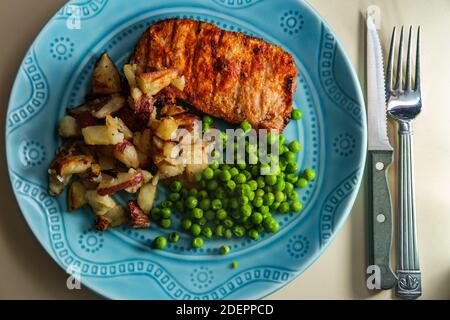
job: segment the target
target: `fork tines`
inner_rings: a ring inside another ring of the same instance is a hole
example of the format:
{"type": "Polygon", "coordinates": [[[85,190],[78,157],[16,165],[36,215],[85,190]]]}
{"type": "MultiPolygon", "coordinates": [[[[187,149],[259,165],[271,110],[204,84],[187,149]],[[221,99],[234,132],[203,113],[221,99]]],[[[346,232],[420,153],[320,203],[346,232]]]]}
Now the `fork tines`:
{"type": "MultiPolygon", "coordinates": [[[[394,88],[392,82],[394,67],[394,49],[396,41],[396,27],[394,27],[391,39],[390,50],[388,60],[386,79],[386,88],[387,92],[400,91],[410,91],[412,86],[411,71],[411,59],[412,43],[413,27],[410,25],[409,32],[406,63],[405,82],[404,87],[402,78],[403,74],[403,42],[404,28],[402,25],[401,29],[397,61],[396,78],[394,88]]],[[[415,65],[415,70],[414,91],[420,90],[420,25],[417,30],[416,58],[415,65]]]]}

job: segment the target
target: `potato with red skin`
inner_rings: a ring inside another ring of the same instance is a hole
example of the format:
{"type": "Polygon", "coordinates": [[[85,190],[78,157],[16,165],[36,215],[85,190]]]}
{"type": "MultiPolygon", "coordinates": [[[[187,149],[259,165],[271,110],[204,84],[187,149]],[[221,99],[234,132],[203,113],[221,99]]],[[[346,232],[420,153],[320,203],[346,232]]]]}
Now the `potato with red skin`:
{"type": "Polygon", "coordinates": [[[176,105],[168,104],[169,105],[164,105],[161,110],[161,115],[164,116],[174,116],[183,114],[187,112],[188,111],[184,108],[180,106],[176,105]]]}
{"type": "Polygon", "coordinates": [[[95,229],[99,231],[105,231],[111,228],[126,224],[128,220],[125,208],[122,206],[118,205],[111,209],[103,215],[97,217],[95,225],[95,229]]]}
{"type": "Polygon", "coordinates": [[[119,73],[115,65],[107,53],[104,53],[99,59],[96,64],[92,77],[92,92],[95,94],[101,94],[99,95],[117,93],[121,91],[121,82],[119,73]]]}
{"type": "Polygon", "coordinates": [[[152,183],[147,183],[140,188],[137,200],[139,206],[146,215],[150,214],[150,212],[153,206],[154,201],[156,197],[157,189],[157,185],[156,185],[152,183]]]}
{"type": "Polygon", "coordinates": [[[97,119],[92,115],[90,111],[84,111],[74,116],[80,129],[97,125],[97,119]]]}
{"type": "Polygon", "coordinates": [[[133,187],[140,184],[144,181],[144,176],[141,172],[133,171],[135,172],[118,173],[117,177],[108,179],[103,179],[99,186],[97,190],[100,195],[112,195],[122,190],[133,187]]]}
{"type": "Polygon", "coordinates": [[[150,220],[148,216],[144,213],[135,200],[131,200],[128,202],[128,206],[130,214],[132,227],[137,229],[138,228],[148,228],[150,225],[150,220]]]}
{"type": "Polygon", "coordinates": [[[115,207],[116,207],[116,203],[113,198],[109,195],[104,195],[100,194],[95,190],[87,190],[86,193],[86,199],[88,203],[91,207],[96,216],[101,216],[105,214],[110,210],[115,207]]]}
{"type": "Polygon", "coordinates": [[[90,111],[93,116],[94,117],[98,119],[102,119],[106,118],[106,116],[113,114],[117,112],[126,105],[126,99],[122,96],[116,94],[108,97],[106,98],[108,99],[103,99],[98,103],[92,106],[91,111],[90,111]]]}
{"type": "Polygon", "coordinates": [[[178,71],[175,69],[167,69],[153,72],[143,73],[136,77],[137,84],[141,91],[151,96],[156,95],[160,91],[171,84],[173,80],[175,80],[178,76],[178,71]]]}
{"type": "Polygon", "coordinates": [[[79,155],[68,156],[59,158],[53,163],[50,169],[52,173],[54,173],[59,176],[68,176],[74,174],[80,174],[86,172],[90,169],[92,164],[93,164],[94,160],[91,156],[79,155]]]}
{"type": "Polygon", "coordinates": [[[135,147],[132,143],[127,140],[124,140],[124,141],[120,143],[115,145],[113,153],[115,158],[124,164],[129,168],[133,168],[137,169],[138,168],[140,163],[138,153],[135,147]]]}

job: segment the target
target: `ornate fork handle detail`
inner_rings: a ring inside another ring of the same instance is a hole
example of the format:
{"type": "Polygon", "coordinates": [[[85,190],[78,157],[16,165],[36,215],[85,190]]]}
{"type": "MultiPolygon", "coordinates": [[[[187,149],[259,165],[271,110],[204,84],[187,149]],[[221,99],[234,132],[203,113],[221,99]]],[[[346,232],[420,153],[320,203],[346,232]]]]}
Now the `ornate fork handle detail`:
{"type": "Polygon", "coordinates": [[[421,276],[419,263],[417,243],[416,220],[414,183],[412,151],[412,121],[399,121],[400,166],[399,167],[399,198],[400,227],[399,262],[397,295],[406,298],[418,298],[421,294],[421,276]]]}

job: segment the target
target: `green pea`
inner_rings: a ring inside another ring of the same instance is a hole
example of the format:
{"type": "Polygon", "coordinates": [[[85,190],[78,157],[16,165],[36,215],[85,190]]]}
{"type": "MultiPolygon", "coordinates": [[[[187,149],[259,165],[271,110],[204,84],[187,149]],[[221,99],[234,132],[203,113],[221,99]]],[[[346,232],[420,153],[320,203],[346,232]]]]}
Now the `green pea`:
{"type": "Polygon", "coordinates": [[[209,227],[205,227],[202,231],[202,235],[206,238],[208,239],[212,238],[213,233],[211,228],[209,227]]]}
{"type": "Polygon", "coordinates": [[[221,199],[221,200],[224,199],[225,195],[225,191],[222,187],[218,187],[214,194],[216,198],[221,199]]]}
{"type": "Polygon", "coordinates": [[[256,181],[257,181],[258,187],[260,189],[264,188],[265,186],[265,181],[264,177],[260,176],[259,176],[256,181]]]}
{"type": "Polygon", "coordinates": [[[262,214],[258,212],[254,212],[251,216],[251,219],[254,224],[258,225],[262,223],[263,219],[263,218],[262,214]]]}
{"type": "Polygon", "coordinates": [[[229,253],[231,250],[229,246],[227,245],[222,245],[219,249],[219,251],[221,255],[225,255],[229,253]]]}
{"type": "Polygon", "coordinates": [[[226,219],[228,215],[227,216],[227,212],[223,209],[219,209],[215,214],[215,217],[216,219],[221,221],[226,219]]]}
{"type": "Polygon", "coordinates": [[[253,205],[257,208],[261,207],[263,204],[263,198],[261,197],[255,197],[254,202],[253,200],[253,205]]]}
{"type": "Polygon", "coordinates": [[[270,193],[266,193],[263,198],[264,202],[264,206],[265,205],[269,206],[272,205],[275,200],[275,197],[273,193],[269,192],[270,193]]]}
{"type": "Polygon", "coordinates": [[[266,187],[264,187],[264,191],[268,193],[269,192],[271,192],[275,189],[271,187],[273,186],[266,185],[266,187]]]}
{"type": "Polygon", "coordinates": [[[200,190],[198,193],[197,197],[201,199],[205,199],[208,198],[208,194],[206,190],[200,190]]]}
{"type": "Polygon", "coordinates": [[[208,181],[207,188],[209,191],[213,191],[217,189],[218,187],[219,186],[217,181],[213,180],[212,181],[208,181]]]}
{"type": "Polygon", "coordinates": [[[313,181],[315,179],[316,175],[316,174],[315,170],[311,169],[306,169],[304,172],[304,177],[309,181],[313,181]]]}
{"type": "Polygon", "coordinates": [[[177,180],[173,181],[170,185],[170,190],[173,192],[179,192],[181,190],[182,186],[181,182],[177,180]]]}
{"type": "Polygon", "coordinates": [[[235,236],[239,238],[243,237],[245,234],[245,228],[242,226],[234,226],[232,231],[235,236]]]}
{"type": "Polygon", "coordinates": [[[234,222],[230,219],[225,219],[223,222],[224,227],[227,228],[232,228],[234,224],[234,222]]]}
{"type": "Polygon", "coordinates": [[[292,111],[291,118],[296,121],[301,119],[302,117],[302,112],[298,109],[293,109],[292,111]]]}
{"type": "Polygon", "coordinates": [[[279,179],[277,183],[274,187],[274,190],[277,191],[283,191],[285,188],[285,181],[281,179],[279,179]]]}
{"type": "Polygon", "coordinates": [[[295,140],[293,141],[289,144],[289,150],[292,152],[296,153],[300,152],[301,148],[301,145],[299,141],[295,140]]]}
{"type": "Polygon", "coordinates": [[[193,208],[197,207],[198,203],[197,197],[196,199],[194,196],[189,196],[186,200],[186,205],[189,209],[193,209],[193,208]]]}
{"type": "Polygon", "coordinates": [[[201,226],[198,224],[192,224],[191,229],[190,227],[191,234],[195,237],[199,235],[200,235],[200,234],[202,230],[201,226]]]}
{"type": "Polygon", "coordinates": [[[214,170],[214,178],[215,178],[219,179],[221,175],[222,171],[220,168],[218,168],[214,170]]]}
{"type": "Polygon", "coordinates": [[[229,229],[225,229],[224,232],[224,237],[227,239],[231,239],[233,235],[231,230],[229,229]]]}
{"type": "Polygon", "coordinates": [[[231,264],[231,268],[235,269],[238,268],[238,262],[237,261],[233,261],[231,264]]]}
{"type": "Polygon", "coordinates": [[[161,227],[166,229],[170,228],[171,224],[171,220],[169,219],[161,219],[160,223],[161,227]]]}
{"type": "Polygon", "coordinates": [[[252,191],[254,191],[258,189],[258,184],[256,180],[250,180],[248,183],[248,185],[252,191]]]}
{"type": "Polygon", "coordinates": [[[276,143],[278,140],[278,135],[274,132],[269,132],[267,136],[267,140],[268,144],[272,145],[276,143]]]}
{"type": "Polygon", "coordinates": [[[247,121],[245,121],[241,123],[241,127],[245,133],[246,133],[252,129],[252,128],[251,124],[247,121]]]}
{"type": "Polygon", "coordinates": [[[221,181],[227,182],[228,181],[231,179],[231,175],[229,171],[227,170],[223,170],[221,173],[220,177],[221,181]]]}
{"type": "Polygon", "coordinates": [[[179,193],[171,193],[169,196],[169,200],[174,202],[178,201],[181,197],[179,193]]]}
{"type": "Polygon", "coordinates": [[[274,233],[278,232],[279,228],[279,226],[278,222],[274,219],[272,220],[271,220],[267,226],[268,231],[272,233],[274,233]]]}
{"type": "Polygon", "coordinates": [[[290,194],[289,192],[288,198],[289,200],[294,201],[298,200],[298,193],[294,191],[293,190],[290,194]]]}
{"type": "Polygon", "coordinates": [[[256,196],[259,197],[263,197],[265,193],[265,191],[261,189],[257,189],[255,193],[256,196]]]}
{"type": "Polygon", "coordinates": [[[275,211],[278,210],[279,206],[280,206],[280,202],[276,201],[270,206],[270,209],[275,211]]]}
{"type": "Polygon", "coordinates": [[[219,199],[214,199],[212,202],[212,206],[211,206],[213,210],[218,210],[222,208],[222,201],[219,199]]]}
{"type": "Polygon", "coordinates": [[[261,213],[262,214],[266,214],[270,213],[270,209],[268,205],[264,205],[260,208],[259,209],[261,213]]]}
{"type": "Polygon", "coordinates": [[[227,189],[231,191],[234,191],[236,187],[236,185],[235,181],[231,180],[229,180],[228,182],[227,180],[226,187],[227,189]]]}
{"type": "Polygon", "coordinates": [[[294,201],[291,205],[290,207],[291,211],[296,212],[300,212],[302,209],[302,202],[298,201],[294,201]]]}
{"type": "Polygon", "coordinates": [[[161,207],[164,208],[171,208],[173,206],[173,202],[169,200],[165,200],[161,202],[161,207]]]}
{"type": "Polygon", "coordinates": [[[308,182],[309,181],[304,178],[299,178],[296,183],[295,186],[299,188],[303,188],[307,187],[308,183],[308,182]]]}
{"type": "Polygon", "coordinates": [[[207,223],[207,221],[205,217],[201,217],[203,218],[197,219],[197,224],[199,224],[201,226],[205,226],[207,223]]]}
{"type": "Polygon", "coordinates": [[[254,240],[258,240],[259,238],[259,232],[257,231],[258,230],[252,229],[248,231],[248,235],[250,239],[254,240]]]}
{"type": "Polygon", "coordinates": [[[248,196],[249,201],[253,201],[254,200],[256,195],[254,191],[251,191],[248,196]]]}
{"type": "Polygon", "coordinates": [[[284,191],[287,195],[288,194],[294,190],[294,187],[292,183],[288,182],[286,182],[286,186],[284,191]]]}
{"type": "Polygon", "coordinates": [[[213,123],[213,119],[210,116],[206,115],[204,116],[203,117],[203,123],[210,125],[214,124],[213,123]]]}
{"type": "Polygon", "coordinates": [[[214,172],[212,168],[209,167],[207,168],[203,171],[203,178],[206,180],[212,180],[214,177],[214,172]]]}
{"type": "Polygon", "coordinates": [[[164,208],[159,212],[161,212],[161,216],[163,219],[167,219],[171,217],[171,209],[169,208],[164,208]]]}
{"type": "Polygon", "coordinates": [[[250,205],[246,204],[241,207],[241,212],[244,217],[250,217],[251,213],[252,213],[252,209],[250,205]]]}
{"type": "Polygon", "coordinates": [[[153,208],[151,211],[151,216],[153,220],[159,220],[161,217],[161,210],[158,208],[153,208]]]}
{"type": "Polygon", "coordinates": [[[238,163],[237,166],[239,169],[240,170],[245,170],[247,166],[246,166],[245,162],[241,162],[243,163],[238,163]]]}
{"type": "Polygon", "coordinates": [[[169,236],[169,242],[174,243],[178,242],[180,238],[179,233],[177,232],[171,232],[169,236]]]}
{"type": "Polygon", "coordinates": [[[245,205],[249,203],[249,198],[246,196],[244,195],[240,197],[239,201],[240,205],[245,205]]]}
{"type": "Polygon", "coordinates": [[[189,195],[192,196],[197,197],[198,195],[198,190],[195,188],[191,188],[189,191],[189,195]]]}
{"type": "Polygon", "coordinates": [[[204,243],[203,239],[199,237],[195,237],[192,241],[192,247],[195,248],[199,248],[203,247],[204,243]]]}
{"type": "Polygon", "coordinates": [[[218,225],[217,227],[216,225],[215,231],[215,235],[221,237],[224,235],[224,229],[223,225],[218,225]]]}
{"type": "Polygon", "coordinates": [[[181,221],[181,228],[187,231],[190,230],[190,229],[192,225],[192,220],[188,218],[186,218],[181,221]]]}
{"type": "Polygon", "coordinates": [[[239,172],[238,168],[234,167],[229,170],[229,171],[231,175],[231,177],[234,177],[238,175],[239,173],[239,172]]]}
{"type": "Polygon", "coordinates": [[[250,173],[248,170],[243,170],[242,173],[242,175],[243,173],[246,179],[246,181],[249,181],[252,177],[251,171],[250,173]]]}
{"type": "Polygon", "coordinates": [[[209,168],[213,170],[213,171],[219,169],[219,162],[216,160],[214,160],[209,164],[209,168]]]}
{"type": "Polygon", "coordinates": [[[161,236],[158,237],[154,239],[152,244],[153,246],[153,248],[161,250],[165,249],[167,245],[167,239],[165,237],[161,236]]]}
{"type": "Polygon", "coordinates": [[[243,222],[244,224],[244,228],[247,230],[251,229],[252,227],[253,229],[253,225],[254,225],[252,221],[250,221],[252,220],[247,218],[247,220],[243,222]]]}
{"type": "Polygon", "coordinates": [[[288,163],[292,163],[296,162],[296,154],[294,152],[290,151],[286,152],[283,155],[288,162],[288,163]]]}
{"type": "Polygon", "coordinates": [[[279,212],[283,214],[285,214],[289,212],[290,208],[289,203],[285,201],[281,203],[279,208],[279,212]]]}
{"type": "Polygon", "coordinates": [[[282,145],[285,143],[286,139],[286,138],[283,134],[279,134],[279,144],[282,145]]]}
{"type": "Polygon", "coordinates": [[[211,201],[207,198],[205,198],[200,201],[199,206],[201,210],[205,210],[205,211],[210,209],[211,205],[211,201]]]}
{"type": "Polygon", "coordinates": [[[295,162],[291,163],[287,163],[289,164],[286,166],[286,172],[290,173],[294,173],[297,172],[298,168],[298,164],[295,162]]]}
{"type": "Polygon", "coordinates": [[[250,171],[252,175],[252,177],[258,178],[256,177],[258,177],[260,173],[260,169],[258,165],[254,165],[253,167],[252,165],[251,171],[250,171]]]}
{"type": "Polygon", "coordinates": [[[194,181],[199,182],[202,180],[202,174],[198,173],[195,173],[194,176],[194,181]]]}
{"type": "Polygon", "coordinates": [[[268,184],[270,186],[274,186],[277,182],[277,177],[274,175],[267,175],[266,177],[265,175],[265,180],[266,184],[268,184]]]}
{"type": "Polygon", "coordinates": [[[289,182],[293,184],[297,182],[298,178],[298,176],[297,175],[293,173],[289,173],[286,177],[286,178],[289,182]]]}
{"type": "Polygon", "coordinates": [[[196,219],[201,219],[203,216],[203,210],[199,208],[194,208],[192,211],[192,217],[196,219]]]}
{"type": "Polygon", "coordinates": [[[281,202],[285,200],[285,196],[283,192],[281,191],[277,191],[275,194],[275,201],[277,202],[281,202]]]}
{"type": "Polygon", "coordinates": [[[239,173],[234,179],[235,182],[239,184],[242,184],[246,182],[246,177],[243,173],[239,173]]]}

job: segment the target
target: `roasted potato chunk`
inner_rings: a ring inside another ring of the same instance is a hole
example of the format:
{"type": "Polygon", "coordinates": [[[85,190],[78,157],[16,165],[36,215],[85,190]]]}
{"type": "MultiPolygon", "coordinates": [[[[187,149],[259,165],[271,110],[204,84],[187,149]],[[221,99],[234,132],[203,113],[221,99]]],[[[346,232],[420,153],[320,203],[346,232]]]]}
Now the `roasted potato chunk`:
{"type": "Polygon", "coordinates": [[[127,127],[123,120],[117,117],[113,117],[109,115],[107,116],[106,117],[106,126],[115,132],[115,131],[119,132],[123,134],[125,139],[129,140],[133,139],[133,134],[131,130],[127,127]]]}
{"type": "Polygon", "coordinates": [[[105,231],[111,228],[126,224],[128,220],[125,208],[123,206],[117,205],[103,215],[97,216],[95,226],[96,230],[101,231],[105,231]]]}
{"type": "Polygon", "coordinates": [[[114,157],[118,160],[124,164],[129,168],[138,168],[140,163],[138,153],[135,147],[132,143],[127,140],[124,140],[124,141],[114,146],[114,157]]]}
{"type": "Polygon", "coordinates": [[[92,208],[96,216],[101,216],[105,214],[110,210],[116,207],[116,203],[113,198],[106,194],[102,195],[100,194],[95,190],[88,190],[85,195],[86,195],[86,199],[88,203],[92,208]]]}
{"type": "Polygon", "coordinates": [[[96,64],[92,77],[92,92],[95,94],[101,94],[99,95],[108,94],[112,94],[117,93],[121,91],[121,82],[119,73],[115,65],[112,61],[107,53],[104,53],[99,59],[96,64]]]}
{"type": "Polygon", "coordinates": [[[81,130],[79,126],[78,125],[76,118],[68,115],[62,118],[59,122],[59,126],[58,131],[59,135],[64,138],[73,138],[80,137],[81,135],[81,130]]]}
{"type": "Polygon", "coordinates": [[[80,155],[74,155],[72,156],[67,156],[59,158],[54,162],[50,170],[57,175],[62,177],[67,176],[74,174],[80,174],[88,171],[95,160],[90,156],[80,155]]]}
{"type": "Polygon", "coordinates": [[[168,69],[164,70],[140,74],[137,78],[137,84],[141,91],[151,96],[155,95],[163,89],[171,84],[173,80],[175,80],[178,76],[178,71],[175,69],[168,69]]]}
{"type": "Polygon", "coordinates": [[[176,130],[178,129],[178,123],[173,118],[169,117],[160,120],[159,124],[155,132],[157,136],[164,140],[170,140],[174,137],[175,137],[176,130]]]}
{"type": "Polygon", "coordinates": [[[106,126],[89,126],[91,127],[86,127],[82,129],[82,134],[84,138],[85,143],[89,145],[115,145],[123,142],[124,138],[124,134],[119,132],[116,130],[112,130],[106,126]]]}
{"type": "Polygon", "coordinates": [[[66,176],[62,177],[57,175],[58,174],[52,173],[54,174],[49,174],[49,193],[50,195],[55,196],[60,195],[64,190],[64,189],[69,183],[72,176],[66,176]]]}
{"type": "Polygon", "coordinates": [[[142,209],[144,213],[148,215],[152,209],[155,198],[156,198],[157,186],[152,183],[147,183],[140,188],[137,200],[140,208],[142,209]]]}
{"type": "Polygon", "coordinates": [[[126,173],[122,172],[117,174],[117,177],[113,177],[108,179],[103,179],[99,186],[97,190],[100,195],[113,195],[119,191],[134,187],[134,186],[142,184],[144,180],[144,175],[140,172],[134,170],[130,170],[130,171],[126,173]]]}
{"type": "Polygon", "coordinates": [[[86,193],[87,191],[85,186],[79,181],[75,181],[71,183],[68,194],[68,210],[72,212],[80,208],[86,204],[87,204],[86,193]]]}
{"type": "Polygon", "coordinates": [[[103,119],[107,116],[111,114],[113,114],[117,112],[126,105],[126,100],[124,97],[115,94],[111,96],[107,99],[100,102],[91,110],[91,114],[96,118],[99,119],[103,119]]]}

